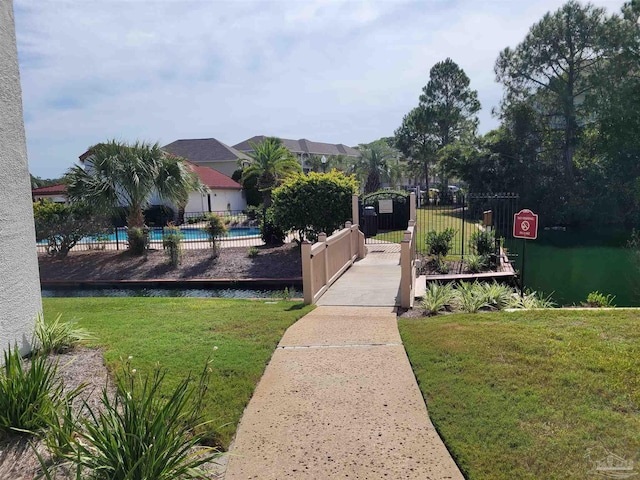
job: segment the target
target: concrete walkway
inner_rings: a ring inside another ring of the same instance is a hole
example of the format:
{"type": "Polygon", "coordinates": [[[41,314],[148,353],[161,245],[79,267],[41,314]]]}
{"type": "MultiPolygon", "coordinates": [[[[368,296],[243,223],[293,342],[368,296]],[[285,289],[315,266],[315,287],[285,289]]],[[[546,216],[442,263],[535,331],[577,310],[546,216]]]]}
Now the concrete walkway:
{"type": "Polygon", "coordinates": [[[341,276],[317,302],[318,306],[395,306],[399,304],[399,294],[401,273],[400,262],[400,244],[380,244],[367,245],[367,256],[363,259],[356,262],[341,276]]]}
{"type": "Polygon", "coordinates": [[[393,307],[348,307],[320,306],[288,329],[273,356],[242,418],[230,455],[226,480],[266,479],[464,479],[429,420],[426,408],[400,338],[393,307]]]}

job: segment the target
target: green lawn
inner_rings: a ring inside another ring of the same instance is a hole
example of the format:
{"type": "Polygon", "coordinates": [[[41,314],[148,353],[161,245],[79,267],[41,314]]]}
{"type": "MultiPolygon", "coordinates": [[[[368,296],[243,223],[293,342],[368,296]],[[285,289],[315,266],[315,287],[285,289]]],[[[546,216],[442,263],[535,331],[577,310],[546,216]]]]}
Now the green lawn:
{"type": "MultiPolygon", "coordinates": [[[[463,241],[462,236],[463,223],[461,215],[461,210],[456,210],[449,206],[444,206],[440,207],[430,207],[427,209],[417,209],[416,215],[418,228],[417,232],[417,248],[420,253],[427,254],[427,247],[425,242],[426,232],[433,230],[440,232],[448,228],[452,228],[456,230],[456,234],[452,241],[452,245],[451,254],[460,255],[462,252],[462,245],[463,241]]],[[[465,218],[464,222],[465,244],[464,248],[465,254],[470,253],[470,235],[477,230],[477,222],[469,218],[465,218]]],[[[373,238],[380,240],[398,243],[403,239],[404,231],[391,231],[378,234],[373,238]]]]}
{"type": "Polygon", "coordinates": [[[213,372],[204,408],[205,420],[212,420],[207,426],[206,436],[209,442],[227,448],[242,414],[278,342],[287,328],[311,309],[299,303],[280,301],[274,304],[263,301],[185,298],[43,298],[45,319],[62,313],[64,319],[79,319],[79,325],[91,331],[97,339],[89,344],[104,347],[106,364],[113,372],[130,354],[134,357],[132,363],[140,372],[150,371],[157,362],[167,369],[167,388],[174,386],[190,371],[197,373],[202,369],[207,358],[211,356],[213,372]]]}
{"type": "Polygon", "coordinates": [[[608,451],[638,463],[640,454],[640,311],[556,311],[555,310],[468,315],[461,314],[400,321],[400,331],[433,422],[467,479],[587,479],[592,465],[586,455],[590,453],[592,460],[601,459],[608,451]]]}

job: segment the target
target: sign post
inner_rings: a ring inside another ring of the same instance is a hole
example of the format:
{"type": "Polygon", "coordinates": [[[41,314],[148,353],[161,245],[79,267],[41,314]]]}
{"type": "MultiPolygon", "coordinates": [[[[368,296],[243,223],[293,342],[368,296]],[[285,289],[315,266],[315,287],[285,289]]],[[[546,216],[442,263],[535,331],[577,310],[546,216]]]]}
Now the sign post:
{"type": "MultiPolygon", "coordinates": [[[[538,225],[538,215],[527,209],[523,209],[514,215],[513,234],[514,238],[520,238],[524,240],[527,240],[537,239],[538,225]]],[[[526,259],[526,241],[524,241],[523,244],[521,281],[521,297],[523,297],[526,259]]]]}

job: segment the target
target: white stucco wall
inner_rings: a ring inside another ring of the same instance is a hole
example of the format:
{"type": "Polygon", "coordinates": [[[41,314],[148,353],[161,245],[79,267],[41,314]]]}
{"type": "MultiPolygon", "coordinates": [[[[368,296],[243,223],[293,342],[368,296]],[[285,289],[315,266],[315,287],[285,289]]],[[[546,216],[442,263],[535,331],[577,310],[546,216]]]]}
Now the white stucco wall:
{"type": "Polygon", "coordinates": [[[30,181],[27,161],[25,136],[14,24],[12,0],[0,0],[0,277],[0,351],[16,342],[23,353],[28,353],[30,340],[36,314],[41,311],[41,297],[35,239],[30,181]]]}
{"type": "Polygon", "coordinates": [[[207,195],[211,196],[211,211],[215,212],[231,210],[234,211],[243,210],[247,207],[245,198],[240,190],[232,190],[216,189],[207,194],[201,194],[193,191],[189,196],[189,200],[184,213],[209,212],[207,195]]]}

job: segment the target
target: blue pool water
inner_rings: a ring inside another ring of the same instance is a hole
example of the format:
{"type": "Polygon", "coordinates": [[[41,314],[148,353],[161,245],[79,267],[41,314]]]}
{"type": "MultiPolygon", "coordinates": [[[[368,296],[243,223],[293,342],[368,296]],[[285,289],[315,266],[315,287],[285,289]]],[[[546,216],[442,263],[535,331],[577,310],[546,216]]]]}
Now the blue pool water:
{"type": "MultiPolygon", "coordinates": [[[[209,237],[206,231],[199,228],[185,227],[181,229],[184,241],[208,241],[209,237]]],[[[237,227],[228,229],[225,237],[230,238],[249,236],[260,236],[260,229],[256,227],[237,227]]],[[[150,232],[150,241],[162,241],[163,232],[163,228],[152,228],[150,232]]],[[[126,228],[118,227],[117,240],[120,242],[125,242],[128,240],[126,228]]],[[[116,242],[116,236],[115,232],[98,239],[102,241],[116,242]]],[[[90,237],[82,239],[81,243],[92,242],[99,241],[95,238],[90,237]]],[[[46,240],[38,242],[41,244],[46,244],[46,240]]]]}

